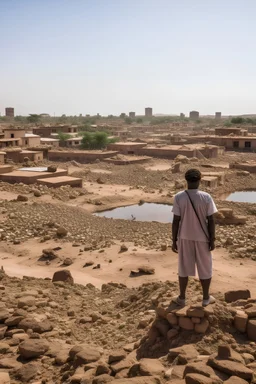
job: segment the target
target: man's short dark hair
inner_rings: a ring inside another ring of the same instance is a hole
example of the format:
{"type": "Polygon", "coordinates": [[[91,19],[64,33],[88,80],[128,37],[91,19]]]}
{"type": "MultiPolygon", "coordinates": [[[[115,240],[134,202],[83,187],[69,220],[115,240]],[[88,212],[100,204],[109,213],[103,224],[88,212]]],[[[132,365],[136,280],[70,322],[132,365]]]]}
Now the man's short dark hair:
{"type": "Polygon", "coordinates": [[[186,181],[191,182],[196,182],[201,180],[201,172],[197,169],[190,169],[185,173],[185,177],[186,181]]]}

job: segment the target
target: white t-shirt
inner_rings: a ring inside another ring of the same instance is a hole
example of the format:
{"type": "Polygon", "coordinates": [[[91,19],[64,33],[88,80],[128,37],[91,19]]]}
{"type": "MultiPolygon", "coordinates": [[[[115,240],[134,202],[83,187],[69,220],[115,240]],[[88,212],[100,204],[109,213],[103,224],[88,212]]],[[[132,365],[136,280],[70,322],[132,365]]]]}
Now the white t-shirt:
{"type": "Polygon", "coordinates": [[[207,221],[207,217],[212,215],[217,212],[216,206],[210,194],[204,192],[197,189],[189,189],[188,192],[190,197],[193,202],[195,208],[199,217],[204,230],[201,228],[200,224],[189,199],[185,191],[180,192],[176,194],[174,198],[174,202],[172,211],[174,215],[180,216],[181,218],[178,236],[181,239],[191,240],[198,241],[207,242],[209,241],[204,233],[208,233],[207,221]]]}

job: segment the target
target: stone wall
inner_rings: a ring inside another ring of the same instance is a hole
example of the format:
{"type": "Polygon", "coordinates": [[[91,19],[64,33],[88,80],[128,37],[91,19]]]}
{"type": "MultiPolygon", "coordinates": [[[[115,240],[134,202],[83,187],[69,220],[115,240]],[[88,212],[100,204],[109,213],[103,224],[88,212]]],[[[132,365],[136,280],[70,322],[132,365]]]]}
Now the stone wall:
{"type": "Polygon", "coordinates": [[[56,151],[52,150],[48,152],[48,159],[51,161],[61,161],[65,162],[74,160],[80,163],[88,163],[93,162],[98,159],[101,160],[111,157],[112,157],[119,153],[116,151],[96,152],[98,151],[56,151]]]}

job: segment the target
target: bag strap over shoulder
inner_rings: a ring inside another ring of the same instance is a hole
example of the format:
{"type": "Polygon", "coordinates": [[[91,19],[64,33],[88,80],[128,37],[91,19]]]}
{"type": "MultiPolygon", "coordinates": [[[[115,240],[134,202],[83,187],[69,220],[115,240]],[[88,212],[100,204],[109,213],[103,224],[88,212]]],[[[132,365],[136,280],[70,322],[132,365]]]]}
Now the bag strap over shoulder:
{"type": "Polygon", "coordinates": [[[201,227],[201,228],[206,236],[209,241],[209,234],[207,233],[206,232],[202,224],[199,216],[196,210],[193,202],[187,190],[185,190],[185,192],[187,195],[193,208],[195,214],[201,227]]]}

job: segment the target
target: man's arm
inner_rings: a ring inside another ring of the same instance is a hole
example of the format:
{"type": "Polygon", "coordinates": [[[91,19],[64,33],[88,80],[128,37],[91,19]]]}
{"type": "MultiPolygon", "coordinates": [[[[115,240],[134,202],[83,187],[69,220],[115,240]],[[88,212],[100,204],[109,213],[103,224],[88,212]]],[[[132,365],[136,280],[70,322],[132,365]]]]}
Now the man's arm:
{"type": "Polygon", "coordinates": [[[172,239],[173,243],[172,246],[172,250],[177,253],[178,249],[177,248],[177,242],[179,227],[180,222],[181,218],[180,216],[174,215],[172,225],[172,239]]]}
{"type": "Polygon", "coordinates": [[[212,215],[207,217],[208,223],[209,241],[210,251],[214,250],[215,248],[215,224],[214,215],[212,215]]]}

